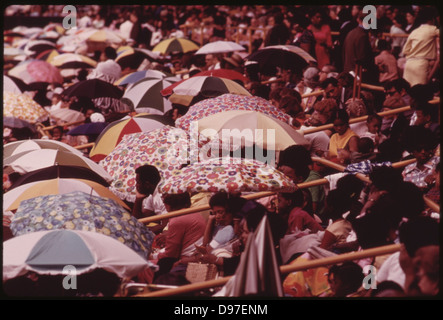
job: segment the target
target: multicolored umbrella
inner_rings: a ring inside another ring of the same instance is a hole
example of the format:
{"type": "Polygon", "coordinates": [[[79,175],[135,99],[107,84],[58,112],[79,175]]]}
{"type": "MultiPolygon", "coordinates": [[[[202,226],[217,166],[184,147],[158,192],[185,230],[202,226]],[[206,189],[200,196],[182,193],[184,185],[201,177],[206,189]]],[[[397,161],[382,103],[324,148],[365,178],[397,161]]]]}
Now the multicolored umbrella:
{"type": "Polygon", "coordinates": [[[153,52],[147,49],[139,48],[134,48],[130,46],[124,46],[117,49],[117,56],[115,59],[116,62],[123,66],[124,66],[130,61],[135,59],[141,63],[145,58],[151,62],[156,61],[160,58],[160,52],[153,52]]]}
{"type": "Polygon", "coordinates": [[[254,159],[246,159],[231,157],[220,157],[194,163],[181,169],[173,171],[171,175],[159,184],[158,189],[161,193],[168,194],[175,194],[187,192],[216,192],[220,191],[233,192],[259,192],[263,191],[284,192],[291,192],[295,190],[296,186],[290,178],[273,167],[254,159]]]}
{"type": "Polygon", "coordinates": [[[141,80],[146,79],[164,79],[170,82],[176,83],[175,82],[181,81],[181,79],[170,74],[167,74],[161,71],[155,70],[149,69],[151,70],[146,70],[133,72],[126,75],[122,77],[115,82],[114,81],[114,85],[119,86],[135,83],[141,80]]]}
{"type": "Polygon", "coordinates": [[[172,89],[172,94],[169,98],[170,102],[189,106],[195,96],[199,95],[210,98],[222,95],[227,93],[247,96],[251,96],[250,92],[233,80],[211,76],[194,76],[184,81],[176,86],[172,89]]]}
{"type": "Polygon", "coordinates": [[[88,79],[76,83],[64,90],[62,94],[69,97],[75,96],[78,97],[85,97],[90,99],[94,99],[103,97],[107,97],[116,99],[120,99],[123,95],[123,91],[116,86],[110,83],[103,80],[97,79],[88,79]]]}
{"type": "Polygon", "coordinates": [[[258,111],[287,123],[290,123],[291,117],[273,105],[267,100],[257,96],[248,96],[229,94],[223,94],[223,95],[201,101],[191,106],[186,114],[176,120],[176,126],[186,131],[190,129],[191,122],[199,120],[210,115],[225,111],[238,110],[243,110],[258,111]]]}
{"type": "Polygon", "coordinates": [[[148,131],[164,127],[166,125],[174,126],[174,121],[166,116],[146,114],[141,113],[130,117],[132,116],[126,116],[119,120],[113,122],[108,125],[95,140],[95,144],[91,150],[89,156],[93,161],[98,162],[106,157],[121,141],[124,135],[129,134],[148,131]]]}
{"type": "Polygon", "coordinates": [[[38,54],[36,57],[37,60],[42,60],[50,63],[52,59],[56,56],[60,55],[60,53],[58,50],[54,49],[49,49],[38,54]]]}
{"type": "Polygon", "coordinates": [[[20,94],[9,92],[3,92],[3,117],[13,117],[33,123],[40,122],[44,121],[48,119],[48,112],[29,96],[26,94],[20,94]]]}
{"type": "Polygon", "coordinates": [[[77,191],[81,191],[96,196],[112,199],[125,208],[129,210],[129,207],[112,192],[108,188],[97,182],[86,179],[74,178],[55,178],[46,180],[30,182],[9,190],[3,196],[3,206],[4,210],[16,210],[22,201],[40,196],[63,194],[77,191]]]}
{"type": "Polygon", "coordinates": [[[220,41],[216,41],[208,43],[204,45],[194,53],[197,55],[200,54],[207,54],[224,53],[240,51],[245,51],[246,49],[241,45],[235,42],[231,41],[226,41],[218,40],[220,41]]]}
{"type": "Polygon", "coordinates": [[[68,123],[80,121],[84,121],[86,118],[84,114],[82,112],[75,110],[67,108],[62,108],[49,112],[50,116],[50,118],[54,120],[58,123],[62,123],[64,122],[68,123]]]}
{"type": "Polygon", "coordinates": [[[65,143],[56,140],[38,139],[33,139],[29,140],[22,140],[10,142],[3,146],[3,158],[9,157],[13,155],[27,151],[45,149],[49,149],[60,150],[64,151],[71,152],[79,156],[83,156],[83,153],[79,150],[65,143]]]}
{"type": "Polygon", "coordinates": [[[149,164],[157,167],[162,177],[166,179],[172,175],[172,171],[179,168],[188,161],[190,144],[186,132],[180,129],[169,126],[147,132],[143,132],[125,135],[122,140],[112,152],[104,159],[98,163],[114,178],[109,189],[121,198],[131,202],[135,201],[136,192],[135,171],[136,168],[145,164],[149,164]]]}
{"type": "Polygon", "coordinates": [[[297,130],[287,123],[257,111],[236,110],[217,113],[201,119],[197,121],[199,133],[206,131],[215,134],[215,138],[220,140],[223,144],[230,144],[232,139],[234,143],[240,143],[242,146],[249,147],[257,145],[264,149],[271,150],[283,150],[292,145],[300,145],[309,146],[309,141],[302,136],[297,130]]]}
{"type": "Polygon", "coordinates": [[[172,103],[166,98],[161,95],[160,91],[173,83],[163,79],[152,79],[154,80],[149,79],[143,79],[135,83],[129,88],[126,90],[121,99],[121,102],[129,106],[133,110],[138,113],[164,114],[168,110],[172,109],[172,103]]]}
{"type": "Polygon", "coordinates": [[[3,165],[5,172],[15,171],[23,174],[35,170],[55,165],[55,164],[64,165],[74,165],[88,168],[94,171],[108,181],[112,180],[111,175],[99,165],[90,159],[84,156],[80,156],[71,152],[51,149],[41,149],[39,150],[32,150],[19,153],[6,158],[4,158],[3,165]]]}
{"type": "Polygon", "coordinates": [[[35,232],[12,238],[3,243],[3,281],[15,278],[24,275],[30,271],[43,275],[63,275],[65,267],[71,265],[75,267],[77,276],[97,269],[103,269],[115,274],[121,278],[132,278],[151,265],[138,254],[120,242],[111,237],[96,232],[75,230],[52,230],[35,232]]]}
{"type": "Polygon", "coordinates": [[[96,61],[86,56],[80,54],[70,53],[64,53],[55,56],[50,60],[48,62],[57,67],[62,69],[66,69],[73,68],[71,69],[84,68],[94,68],[98,65],[96,61]]]}
{"type": "Polygon", "coordinates": [[[63,83],[63,78],[59,70],[48,62],[40,60],[27,60],[20,63],[13,68],[9,70],[8,75],[16,77],[23,80],[27,84],[35,82],[59,83],[63,83]]]}
{"type": "Polygon", "coordinates": [[[182,38],[171,38],[162,41],[157,44],[152,50],[154,52],[159,52],[163,54],[163,55],[167,55],[171,53],[172,52],[180,52],[185,53],[199,50],[199,46],[194,42],[188,39],[182,38]]]}

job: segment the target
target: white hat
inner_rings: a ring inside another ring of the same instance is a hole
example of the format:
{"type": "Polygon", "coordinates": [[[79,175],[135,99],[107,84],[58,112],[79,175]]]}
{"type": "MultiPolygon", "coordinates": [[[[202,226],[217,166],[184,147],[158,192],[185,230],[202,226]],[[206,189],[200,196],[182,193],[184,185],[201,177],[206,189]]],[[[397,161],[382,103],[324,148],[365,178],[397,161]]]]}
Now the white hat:
{"type": "Polygon", "coordinates": [[[93,123],[98,122],[105,122],[105,117],[100,113],[99,113],[95,112],[97,113],[92,113],[90,117],[90,121],[93,123]]]}

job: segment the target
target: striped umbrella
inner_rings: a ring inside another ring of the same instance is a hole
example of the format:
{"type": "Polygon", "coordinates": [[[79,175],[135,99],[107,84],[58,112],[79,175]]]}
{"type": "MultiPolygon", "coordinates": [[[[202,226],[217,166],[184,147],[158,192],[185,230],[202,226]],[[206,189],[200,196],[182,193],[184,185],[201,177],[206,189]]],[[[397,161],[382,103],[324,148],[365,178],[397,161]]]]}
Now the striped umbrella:
{"type": "Polygon", "coordinates": [[[17,154],[27,151],[45,149],[61,150],[64,151],[71,152],[81,157],[83,153],[75,148],[65,143],[56,140],[38,139],[32,139],[28,140],[22,140],[10,142],[3,146],[3,159],[11,156],[17,154]]]}
{"type": "Polygon", "coordinates": [[[165,73],[161,71],[155,70],[144,70],[142,71],[138,71],[130,73],[122,77],[116,81],[115,80],[114,85],[119,86],[121,86],[134,83],[139,81],[143,79],[164,79],[171,82],[177,82],[181,80],[181,79],[170,74],[165,73]]]}
{"type": "Polygon", "coordinates": [[[89,156],[93,161],[98,162],[106,157],[119,143],[122,139],[124,135],[133,133],[149,131],[155,129],[168,125],[173,126],[174,122],[169,118],[165,116],[140,113],[131,117],[127,116],[117,121],[110,123],[101,133],[97,138],[93,147],[90,152],[89,156]]]}
{"type": "Polygon", "coordinates": [[[50,63],[52,59],[56,56],[60,55],[60,52],[55,49],[48,49],[50,50],[46,50],[38,54],[36,57],[37,60],[42,60],[50,63]]]}
{"type": "Polygon", "coordinates": [[[48,61],[53,65],[59,68],[64,69],[71,68],[75,69],[80,68],[94,68],[98,65],[96,61],[86,56],[80,54],[70,53],[65,53],[55,56],[52,60],[48,61]]]}
{"type": "Polygon", "coordinates": [[[159,52],[163,54],[163,55],[167,55],[171,53],[172,52],[180,52],[185,53],[189,52],[196,51],[200,48],[199,47],[198,45],[192,41],[184,38],[171,38],[162,41],[155,46],[152,50],[154,52],[159,52]]]}
{"type": "Polygon", "coordinates": [[[209,98],[219,96],[227,93],[248,96],[252,95],[242,86],[235,81],[224,78],[209,76],[194,76],[184,81],[172,89],[172,94],[169,98],[170,102],[188,106],[191,104],[193,99],[198,95],[209,98]]]}
{"type": "Polygon", "coordinates": [[[3,92],[3,116],[7,117],[8,116],[17,118],[33,123],[44,121],[48,118],[48,112],[29,96],[25,94],[21,94],[10,92],[3,92]]]}
{"type": "Polygon", "coordinates": [[[172,103],[166,98],[161,95],[161,90],[169,86],[173,83],[165,79],[154,79],[146,78],[135,83],[129,88],[127,88],[121,99],[121,102],[129,106],[133,110],[138,113],[142,113],[163,114],[172,108],[172,103]]]}

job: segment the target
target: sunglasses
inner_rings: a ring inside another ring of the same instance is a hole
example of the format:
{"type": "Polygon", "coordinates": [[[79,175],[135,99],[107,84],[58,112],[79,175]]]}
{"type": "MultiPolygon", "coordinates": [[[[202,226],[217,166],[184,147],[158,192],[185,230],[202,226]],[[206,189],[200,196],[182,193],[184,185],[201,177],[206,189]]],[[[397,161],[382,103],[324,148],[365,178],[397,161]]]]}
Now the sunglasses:
{"type": "Polygon", "coordinates": [[[387,96],[391,96],[395,94],[396,93],[395,89],[394,91],[385,91],[385,93],[387,96]]]}

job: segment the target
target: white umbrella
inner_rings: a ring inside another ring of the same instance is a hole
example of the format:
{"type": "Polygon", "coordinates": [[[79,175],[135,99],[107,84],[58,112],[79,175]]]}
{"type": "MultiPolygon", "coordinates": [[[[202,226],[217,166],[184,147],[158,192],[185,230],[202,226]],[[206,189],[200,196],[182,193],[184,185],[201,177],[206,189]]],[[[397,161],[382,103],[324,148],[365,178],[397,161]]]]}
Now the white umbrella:
{"type": "Polygon", "coordinates": [[[238,51],[242,51],[246,50],[244,47],[232,41],[215,41],[204,45],[198,50],[197,50],[195,54],[204,54],[223,53],[234,52],[238,51]]]}

